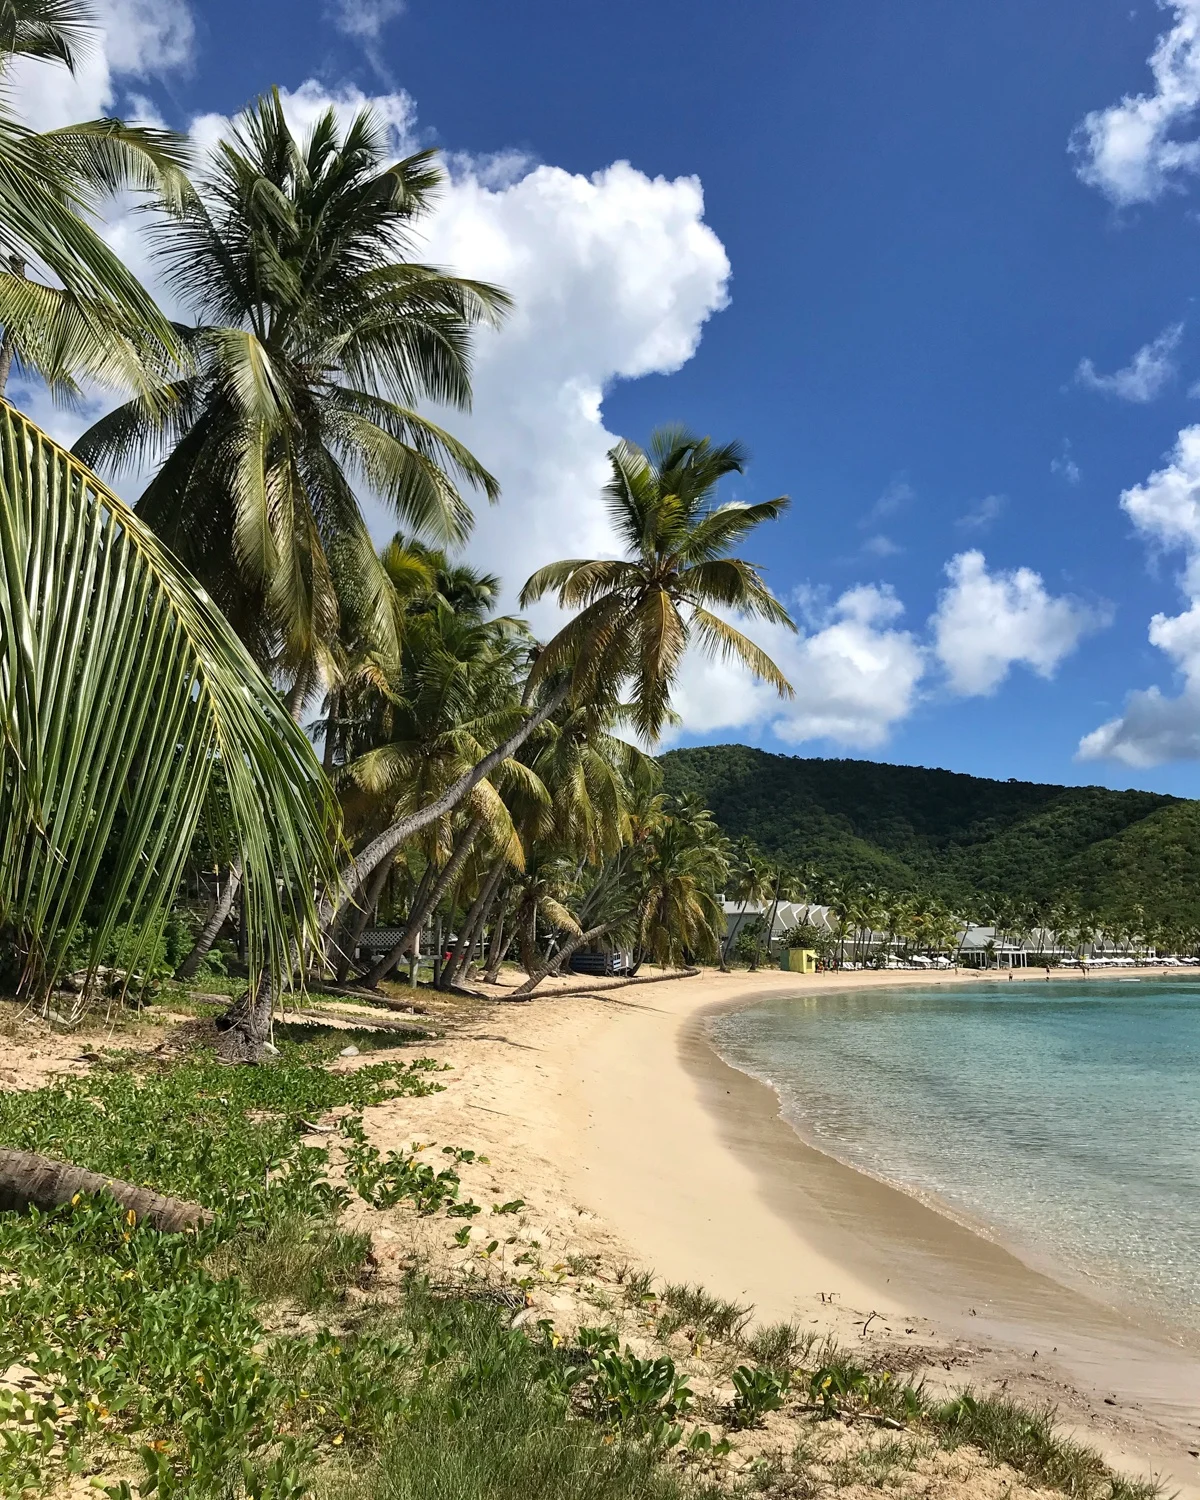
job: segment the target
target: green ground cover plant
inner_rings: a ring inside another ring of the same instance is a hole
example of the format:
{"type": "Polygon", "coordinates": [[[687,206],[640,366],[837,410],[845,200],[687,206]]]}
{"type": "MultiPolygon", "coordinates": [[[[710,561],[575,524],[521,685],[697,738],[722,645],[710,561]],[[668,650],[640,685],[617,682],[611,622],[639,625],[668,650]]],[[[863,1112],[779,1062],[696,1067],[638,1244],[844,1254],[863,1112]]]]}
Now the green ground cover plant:
{"type": "MultiPolygon", "coordinates": [[[[326,1151],[303,1145],[300,1133],[324,1112],[439,1089],[434,1061],[383,1062],[338,1075],[321,1066],[327,1047],[286,1042],[271,1067],[229,1069],[201,1051],[171,1065],[148,1067],[120,1054],[87,1077],[0,1098],[0,1140],[203,1202],[215,1211],[214,1223],[199,1232],[169,1235],[147,1228],[108,1197],[83,1198],[54,1213],[0,1214],[0,1367],[20,1366],[23,1386],[0,1395],[0,1494],[42,1494],[69,1473],[127,1474],[103,1484],[109,1500],[299,1500],[303,1497],[429,1495],[466,1500],[537,1492],[554,1500],[678,1500],[686,1484],[658,1465],[649,1411],[655,1379],[617,1357],[603,1394],[604,1423],[573,1421],[570,1388],[556,1377],[548,1330],[513,1331],[507,1310],[493,1303],[433,1295],[414,1277],[397,1305],[350,1315],[341,1297],[365,1268],[370,1237],[340,1228],[336,1216],[347,1192],[328,1183],[326,1151]],[[315,1333],[272,1337],[263,1314],[281,1300],[330,1315],[315,1333]]],[[[448,1165],[438,1172],[405,1152],[379,1157],[355,1113],[347,1116],[349,1149],[361,1153],[350,1185],[369,1199],[399,1191],[421,1211],[459,1210],[457,1165],[479,1159],[468,1148],[442,1148],[448,1165]]],[[[659,1403],[663,1420],[687,1399],[670,1366],[675,1403],[659,1403]]]]}

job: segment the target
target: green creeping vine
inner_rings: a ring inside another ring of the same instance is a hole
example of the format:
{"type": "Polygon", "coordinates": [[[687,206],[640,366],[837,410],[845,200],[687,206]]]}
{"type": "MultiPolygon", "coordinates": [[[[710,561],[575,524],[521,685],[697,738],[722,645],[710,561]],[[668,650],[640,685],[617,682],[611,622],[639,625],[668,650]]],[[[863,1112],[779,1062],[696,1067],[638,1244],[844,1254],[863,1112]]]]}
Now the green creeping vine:
{"type": "MultiPolygon", "coordinates": [[[[347,1179],[362,1199],[378,1209],[391,1207],[402,1201],[411,1201],[422,1216],[430,1215],[445,1207],[451,1217],[470,1217],[482,1210],[471,1201],[458,1204],[460,1177],[450,1166],[436,1173],[430,1165],[419,1160],[417,1143],[410,1155],[391,1151],[384,1157],[368,1142],[360,1116],[349,1116],[342,1120],[342,1129],[349,1142],[343,1155],[347,1179]]],[[[461,1152],[454,1159],[465,1161],[473,1160],[474,1152],[461,1152]]],[[[452,1155],[457,1148],[448,1148],[452,1155]]]]}
{"type": "MultiPolygon", "coordinates": [[[[0,1370],[17,1364],[30,1372],[21,1390],[0,1394],[0,1494],[49,1483],[56,1472],[78,1472],[96,1435],[139,1447],[146,1471],[141,1495],[218,1493],[236,1468],[245,1492],[282,1500],[292,1494],[301,1445],[272,1450],[262,1485],[251,1471],[262,1449],[276,1446],[276,1415],[287,1394],[266,1352],[264,1333],[242,1278],[215,1276],[212,1266],[251,1262],[259,1246],[287,1224],[294,1238],[321,1232],[329,1256],[359,1262],[367,1242],[337,1233],[332,1216],[345,1195],[326,1182],[327,1152],[300,1145],[301,1122],[337,1107],[362,1107],[399,1094],[426,1094],[439,1087],[427,1075],[439,1066],[427,1059],[333,1074],[304,1060],[300,1048],[287,1048],[278,1066],[229,1070],[203,1054],[143,1076],[122,1065],[35,1091],[0,1095],[0,1141],[198,1201],[215,1210],[214,1223],[202,1232],[168,1236],[142,1226],[109,1198],[82,1199],[55,1213],[0,1214],[0,1370]]],[[[344,1281],[357,1267],[347,1263],[336,1269],[344,1281]]]]}

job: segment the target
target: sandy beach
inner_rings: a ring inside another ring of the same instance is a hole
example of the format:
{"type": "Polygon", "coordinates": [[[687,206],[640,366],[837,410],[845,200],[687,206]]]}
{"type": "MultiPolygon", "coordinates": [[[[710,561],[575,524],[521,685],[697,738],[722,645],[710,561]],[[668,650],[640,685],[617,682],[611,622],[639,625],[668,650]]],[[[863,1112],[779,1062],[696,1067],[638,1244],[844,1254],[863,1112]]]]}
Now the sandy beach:
{"type": "Polygon", "coordinates": [[[485,1005],[436,1047],[458,1072],[453,1087],[434,1099],[381,1106],[379,1127],[399,1141],[420,1129],[486,1149],[504,1166],[497,1190],[536,1182],[538,1211],[562,1225],[563,1250],[597,1248],[673,1280],[701,1282],[713,1293],[752,1302],[760,1320],[788,1318],[867,1346],[901,1350],[933,1385],[1002,1385],[1014,1396],[1056,1404],[1063,1422],[1129,1472],[1169,1475],[1168,1491],[1200,1498],[1200,1352],[1164,1329],[1104,1307],[931,1207],[809,1148],[780,1116],[774,1092],[723,1063],[706,1041],[706,1017],[772,995],[878,985],[978,982],[978,974],[887,973],[798,977],[767,970],[756,975],[716,973],[589,996],[540,993],[531,1005],[485,1005]]]}

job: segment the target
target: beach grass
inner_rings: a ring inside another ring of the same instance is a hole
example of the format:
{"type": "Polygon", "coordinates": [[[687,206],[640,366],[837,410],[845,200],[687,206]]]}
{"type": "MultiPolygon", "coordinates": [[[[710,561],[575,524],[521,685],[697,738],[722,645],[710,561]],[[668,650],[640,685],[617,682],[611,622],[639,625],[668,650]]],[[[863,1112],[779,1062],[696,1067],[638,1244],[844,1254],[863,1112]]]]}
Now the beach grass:
{"type": "Polygon", "coordinates": [[[951,1448],[967,1443],[995,1462],[1009,1465],[1033,1482],[1087,1500],[1152,1500],[1163,1493],[1156,1481],[1132,1479],[1114,1473],[1097,1452],[1056,1431],[1053,1407],[1033,1408],[1001,1398],[989,1397],[969,1390],[946,1402],[928,1408],[924,1418],[943,1446],[951,1448]]]}

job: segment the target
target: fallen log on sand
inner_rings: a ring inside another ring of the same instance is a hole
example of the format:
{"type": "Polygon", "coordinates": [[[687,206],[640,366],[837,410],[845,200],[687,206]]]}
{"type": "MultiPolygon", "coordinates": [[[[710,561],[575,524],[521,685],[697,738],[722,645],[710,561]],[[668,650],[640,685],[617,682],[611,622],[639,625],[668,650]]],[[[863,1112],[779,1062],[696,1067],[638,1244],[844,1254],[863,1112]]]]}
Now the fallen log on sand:
{"type": "Polygon", "coordinates": [[[210,1224],[213,1218],[212,1212],[197,1204],[161,1195],[152,1190],[81,1169],[73,1165],[26,1151],[0,1149],[0,1210],[23,1210],[31,1206],[47,1211],[70,1202],[78,1194],[108,1194],[121,1205],[152,1226],[166,1232],[177,1232],[210,1224]]]}

